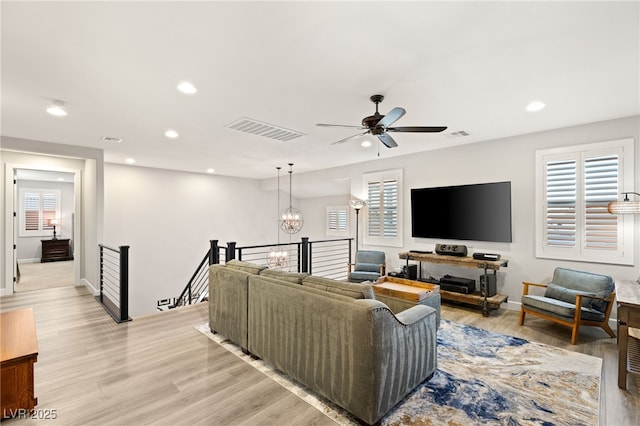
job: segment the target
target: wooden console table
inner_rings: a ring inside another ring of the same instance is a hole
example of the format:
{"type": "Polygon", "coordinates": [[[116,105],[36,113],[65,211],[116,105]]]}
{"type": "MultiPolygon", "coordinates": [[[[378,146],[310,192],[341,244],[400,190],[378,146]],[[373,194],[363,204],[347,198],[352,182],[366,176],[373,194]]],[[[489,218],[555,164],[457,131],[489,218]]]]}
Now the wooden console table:
{"type": "Polygon", "coordinates": [[[20,409],[31,410],[37,405],[37,400],[34,396],[34,364],[37,360],[38,350],[33,309],[29,308],[0,313],[0,382],[1,393],[0,397],[2,414],[2,418],[17,414],[20,409]]]}
{"type": "MultiPolygon", "coordinates": [[[[508,260],[502,259],[497,261],[481,260],[477,260],[467,256],[463,257],[433,254],[433,253],[403,252],[399,254],[400,259],[418,261],[420,265],[418,269],[418,279],[420,279],[421,267],[422,262],[437,264],[443,264],[471,268],[478,268],[484,270],[485,282],[488,283],[488,271],[493,271],[494,276],[501,267],[508,267],[508,260]]],[[[462,303],[470,304],[482,307],[483,316],[488,317],[490,310],[499,309],[500,305],[508,300],[508,296],[503,294],[498,294],[489,297],[478,290],[472,294],[457,293],[440,289],[440,293],[443,300],[454,301],[462,303]]]]}
{"type": "Polygon", "coordinates": [[[74,260],[70,250],[70,246],[69,239],[49,239],[47,240],[41,240],[42,248],[42,252],[41,263],[48,262],[74,260]]]}
{"type": "Polygon", "coordinates": [[[616,290],[618,325],[617,330],[619,350],[618,379],[618,384],[619,388],[626,389],[627,385],[627,374],[631,373],[640,375],[640,335],[630,336],[630,329],[640,329],[640,283],[629,281],[616,281],[615,285],[616,290]]]}

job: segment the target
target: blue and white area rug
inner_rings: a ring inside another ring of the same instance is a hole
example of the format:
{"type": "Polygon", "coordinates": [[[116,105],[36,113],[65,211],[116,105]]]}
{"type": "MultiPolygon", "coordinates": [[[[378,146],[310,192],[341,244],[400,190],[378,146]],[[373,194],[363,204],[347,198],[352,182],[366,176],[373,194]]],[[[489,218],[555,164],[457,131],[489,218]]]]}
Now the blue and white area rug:
{"type": "MultiPolygon", "coordinates": [[[[443,320],[438,333],[438,367],[432,379],[422,384],[395,407],[381,421],[382,425],[596,425],[599,421],[599,401],[602,359],[562,349],[443,320]]],[[[219,335],[212,335],[206,323],[195,327],[199,331],[218,343],[342,425],[357,425],[357,421],[344,410],[321,398],[264,362],[243,354],[239,348],[219,335]]]]}

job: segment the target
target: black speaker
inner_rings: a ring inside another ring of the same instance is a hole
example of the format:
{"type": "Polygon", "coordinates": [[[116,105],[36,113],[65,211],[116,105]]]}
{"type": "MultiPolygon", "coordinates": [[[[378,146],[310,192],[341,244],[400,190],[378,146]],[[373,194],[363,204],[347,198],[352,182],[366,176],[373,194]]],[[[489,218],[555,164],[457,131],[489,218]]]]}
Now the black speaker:
{"type": "Polygon", "coordinates": [[[467,256],[467,248],[465,245],[443,244],[436,244],[435,252],[439,255],[446,255],[463,257],[467,256]]]}
{"type": "Polygon", "coordinates": [[[484,296],[490,297],[497,295],[496,280],[496,275],[480,275],[480,287],[481,295],[484,296]]]}
{"type": "Polygon", "coordinates": [[[415,264],[409,264],[411,265],[406,265],[402,266],[402,273],[405,279],[416,280],[417,278],[417,265],[415,264]]]}

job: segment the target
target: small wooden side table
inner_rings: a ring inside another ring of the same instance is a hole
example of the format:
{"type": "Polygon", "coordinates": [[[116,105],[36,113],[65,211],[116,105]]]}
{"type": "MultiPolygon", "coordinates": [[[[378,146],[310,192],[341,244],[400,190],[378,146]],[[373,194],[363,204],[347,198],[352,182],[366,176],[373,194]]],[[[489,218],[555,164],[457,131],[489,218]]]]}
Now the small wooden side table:
{"type": "Polygon", "coordinates": [[[37,400],[34,396],[34,364],[37,360],[38,350],[34,316],[32,307],[8,312],[0,313],[0,393],[2,418],[16,415],[20,409],[31,410],[37,405],[37,400]]]}
{"type": "Polygon", "coordinates": [[[618,379],[618,384],[619,388],[626,389],[627,385],[627,375],[629,372],[640,375],[640,341],[635,337],[630,335],[630,328],[636,329],[640,328],[640,284],[632,281],[615,281],[616,291],[618,323],[617,329],[619,350],[618,379]]]}

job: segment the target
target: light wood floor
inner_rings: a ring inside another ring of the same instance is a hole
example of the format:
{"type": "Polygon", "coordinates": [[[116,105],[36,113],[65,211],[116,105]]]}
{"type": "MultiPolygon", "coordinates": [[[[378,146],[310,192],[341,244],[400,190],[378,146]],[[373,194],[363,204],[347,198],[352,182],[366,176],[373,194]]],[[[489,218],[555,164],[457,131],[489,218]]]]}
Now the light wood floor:
{"type": "MultiPolygon", "coordinates": [[[[5,420],[2,425],[55,424],[73,425],[98,424],[157,425],[168,424],[249,425],[334,425],[333,421],[195,330],[193,326],[207,321],[207,303],[136,318],[131,322],[117,325],[84,288],[62,287],[53,289],[20,293],[0,298],[0,311],[6,311],[24,307],[34,307],[39,347],[39,355],[35,373],[35,387],[39,410],[56,410],[57,420],[5,420]]],[[[504,310],[493,312],[491,318],[485,318],[477,311],[459,306],[442,305],[443,318],[574,350],[604,358],[602,424],[617,426],[640,424],[639,379],[630,379],[628,392],[617,388],[617,342],[598,329],[585,329],[577,346],[569,345],[569,330],[541,320],[529,319],[524,327],[518,326],[518,313],[504,310]]]]}
{"type": "Polygon", "coordinates": [[[20,279],[15,288],[15,292],[29,291],[68,286],[73,286],[74,272],[74,260],[69,261],[65,261],[38,263],[22,263],[19,265],[20,275],[20,279]]]}

